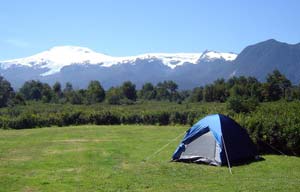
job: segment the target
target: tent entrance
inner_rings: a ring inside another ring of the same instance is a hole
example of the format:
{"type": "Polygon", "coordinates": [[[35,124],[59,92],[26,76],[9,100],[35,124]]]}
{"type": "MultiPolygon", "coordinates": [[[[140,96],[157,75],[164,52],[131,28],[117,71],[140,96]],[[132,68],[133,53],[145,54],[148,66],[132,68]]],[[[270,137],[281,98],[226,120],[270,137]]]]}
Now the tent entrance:
{"type": "Polygon", "coordinates": [[[220,160],[219,156],[220,152],[220,148],[215,139],[214,136],[211,131],[208,131],[194,140],[190,143],[185,146],[185,151],[181,153],[180,160],[187,160],[200,163],[205,163],[219,165],[220,160]]]}

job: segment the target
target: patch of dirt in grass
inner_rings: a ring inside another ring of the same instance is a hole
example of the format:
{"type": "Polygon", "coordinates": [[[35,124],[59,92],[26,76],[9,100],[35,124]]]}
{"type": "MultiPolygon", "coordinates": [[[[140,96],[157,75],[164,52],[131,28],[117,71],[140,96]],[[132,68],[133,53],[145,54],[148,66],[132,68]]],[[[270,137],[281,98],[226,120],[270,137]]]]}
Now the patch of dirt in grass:
{"type": "Polygon", "coordinates": [[[102,156],[105,157],[106,157],[110,156],[110,153],[104,150],[102,152],[102,156]]]}
{"type": "Polygon", "coordinates": [[[82,168],[66,168],[62,169],[56,170],[56,172],[74,172],[78,173],[82,171],[82,168]]]}
{"type": "Polygon", "coordinates": [[[90,150],[86,148],[75,148],[73,149],[59,150],[50,150],[45,152],[48,154],[62,154],[70,152],[80,152],[90,150]]]}
{"type": "Polygon", "coordinates": [[[32,187],[27,186],[21,191],[26,192],[33,192],[38,191],[38,190],[32,187]]]}
{"type": "Polygon", "coordinates": [[[63,140],[54,140],[51,142],[60,142],[71,143],[86,142],[106,142],[115,141],[117,140],[109,139],[67,139],[63,140]]]}
{"type": "Polygon", "coordinates": [[[0,158],[0,161],[28,161],[32,159],[32,157],[28,156],[22,156],[18,157],[10,157],[0,158]]]}
{"type": "Polygon", "coordinates": [[[124,160],[121,164],[121,168],[127,170],[129,170],[131,168],[130,164],[127,163],[129,162],[124,162],[124,160]]]}

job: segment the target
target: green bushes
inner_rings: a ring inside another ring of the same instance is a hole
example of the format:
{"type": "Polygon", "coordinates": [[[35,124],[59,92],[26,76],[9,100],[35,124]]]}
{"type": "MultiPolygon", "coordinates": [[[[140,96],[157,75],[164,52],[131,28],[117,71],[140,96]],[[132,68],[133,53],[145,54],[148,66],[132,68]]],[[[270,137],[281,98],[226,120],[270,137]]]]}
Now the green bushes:
{"type": "Polygon", "coordinates": [[[254,111],[259,104],[258,100],[255,98],[245,98],[238,96],[234,96],[236,97],[230,97],[227,102],[227,107],[229,110],[233,110],[236,113],[248,113],[254,111]]]}
{"type": "Polygon", "coordinates": [[[300,110],[300,102],[277,102],[275,103],[264,103],[254,112],[250,114],[244,115],[238,122],[244,127],[248,129],[248,132],[257,145],[261,152],[273,152],[278,153],[282,152],[286,154],[294,154],[300,155],[300,118],[299,114],[300,110]]]}
{"type": "Polygon", "coordinates": [[[119,114],[113,114],[109,112],[99,112],[92,114],[90,117],[91,122],[89,122],[97,125],[111,125],[120,124],[120,119],[118,115],[119,114]]]}
{"type": "Polygon", "coordinates": [[[0,110],[0,128],[8,128],[19,129],[52,126],[62,126],[86,124],[108,125],[123,124],[140,124],[163,125],[174,124],[172,125],[181,124],[190,124],[195,121],[198,116],[205,113],[206,107],[202,110],[197,107],[201,104],[195,104],[195,106],[186,108],[185,106],[173,103],[165,102],[155,102],[136,104],[135,105],[115,106],[103,104],[85,106],[87,105],[70,105],[48,104],[33,102],[25,106],[16,106],[13,108],[5,108],[0,110]]]}

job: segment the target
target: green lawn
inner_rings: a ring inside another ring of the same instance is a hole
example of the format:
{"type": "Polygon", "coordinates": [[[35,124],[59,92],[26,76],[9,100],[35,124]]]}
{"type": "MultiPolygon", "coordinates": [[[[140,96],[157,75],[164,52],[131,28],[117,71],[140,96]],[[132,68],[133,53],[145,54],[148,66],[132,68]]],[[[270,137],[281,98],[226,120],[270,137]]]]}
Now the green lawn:
{"type": "Polygon", "coordinates": [[[287,191],[300,191],[300,158],[292,157],[268,155],[264,156],[265,160],[233,168],[233,175],[230,175],[226,167],[216,167],[204,165],[177,163],[168,162],[180,139],[172,143],[165,149],[148,161],[142,161],[187,129],[187,126],[108,126],[94,126],[88,125],[86,126],[21,130],[0,130],[0,191],[26,191],[30,192],[39,191],[143,191],[163,192],[170,191],[287,191]]]}

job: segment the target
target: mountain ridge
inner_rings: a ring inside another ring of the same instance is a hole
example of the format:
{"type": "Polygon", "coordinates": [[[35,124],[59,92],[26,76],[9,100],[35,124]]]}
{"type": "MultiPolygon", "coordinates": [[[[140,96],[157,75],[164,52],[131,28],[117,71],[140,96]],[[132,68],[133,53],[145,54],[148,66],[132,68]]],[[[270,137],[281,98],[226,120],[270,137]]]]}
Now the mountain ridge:
{"type": "Polygon", "coordinates": [[[294,83],[299,83],[300,79],[300,60],[300,43],[296,44],[290,44],[277,41],[274,38],[245,47],[239,54],[229,53],[223,53],[209,50],[199,53],[148,53],[135,56],[121,57],[114,57],[96,52],[88,48],[73,46],[58,46],[51,49],[26,58],[16,59],[0,62],[0,74],[10,81],[15,88],[21,87],[24,82],[30,80],[38,80],[52,84],[59,80],[63,84],[67,82],[71,82],[75,88],[85,88],[90,80],[98,80],[107,88],[120,85],[123,82],[129,80],[136,84],[139,89],[146,82],[155,83],[166,80],[172,80],[176,82],[181,89],[189,89],[210,83],[219,78],[223,78],[227,79],[233,76],[253,76],[257,78],[261,81],[264,81],[267,75],[277,68],[279,70],[294,83]]]}
{"type": "Polygon", "coordinates": [[[188,63],[196,64],[202,59],[206,59],[207,61],[217,59],[231,60],[235,59],[237,55],[233,53],[224,53],[213,51],[206,51],[202,53],[149,53],[141,54],[136,56],[114,57],[100,53],[94,51],[90,49],[85,47],[73,46],[56,46],[46,51],[44,51],[28,57],[3,61],[0,61],[1,67],[5,69],[9,68],[15,65],[32,67],[49,68],[48,72],[41,74],[43,76],[51,75],[56,73],[60,71],[63,67],[68,66],[74,64],[91,64],[100,65],[104,67],[110,67],[113,65],[127,63],[134,63],[138,59],[157,59],[162,60],[165,65],[173,69],[178,66],[188,63]]]}

